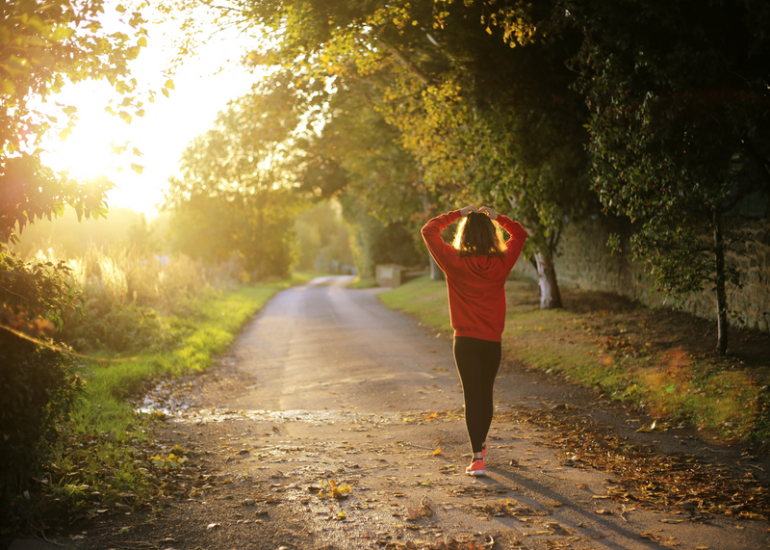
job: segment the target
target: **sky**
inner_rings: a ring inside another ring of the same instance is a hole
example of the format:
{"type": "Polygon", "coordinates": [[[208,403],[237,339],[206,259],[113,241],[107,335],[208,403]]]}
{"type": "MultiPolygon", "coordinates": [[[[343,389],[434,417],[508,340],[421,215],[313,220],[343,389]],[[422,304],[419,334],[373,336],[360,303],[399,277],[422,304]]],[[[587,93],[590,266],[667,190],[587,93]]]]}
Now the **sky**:
{"type": "Polygon", "coordinates": [[[239,62],[241,56],[255,41],[231,29],[207,38],[197,50],[197,55],[169,74],[173,53],[173,39],[177,24],[173,22],[148,24],[148,44],[132,64],[132,75],[143,85],[159,90],[170,76],[175,85],[168,99],[158,92],[154,103],[144,103],[146,114],[143,118],[134,117],[130,125],[119,118],[105,113],[104,108],[115,94],[106,82],[85,82],[67,86],[51,100],[77,107],[79,120],[72,134],[63,142],[54,136],[44,144],[46,162],[55,169],[68,169],[71,175],[86,178],[104,174],[119,187],[108,194],[109,207],[128,207],[145,214],[150,219],[157,215],[156,207],[161,201],[169,177],[178,173],[178,162],[184,149],[193,138],[211,128],[218,113],[226,107],[228,101],[247,93],[260,76],[249,73],[239,62]],[[138,160],[130,155],[114,156],[110,144],[113,140],[117,145],[128,141],[143,154],[138,160]],[[131,162],[145,166],[140,175],[128,167],[131,162]],[[126,168],[120,172],[115,171],[118,166],[126,168]]]}

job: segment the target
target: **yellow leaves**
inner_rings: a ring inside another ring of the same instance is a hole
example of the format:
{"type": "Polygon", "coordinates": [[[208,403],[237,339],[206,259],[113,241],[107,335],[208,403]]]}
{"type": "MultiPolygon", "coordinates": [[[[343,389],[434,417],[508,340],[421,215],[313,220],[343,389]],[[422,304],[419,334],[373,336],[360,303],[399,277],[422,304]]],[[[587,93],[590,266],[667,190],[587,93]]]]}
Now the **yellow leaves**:
{"type": "Polygon", "coordinates": [[[130,166],[132,170],[138,174],[142,174],[144,167],[141,165],[133,163],[132,162],[130,166]]]}
{"type": "Polygon", "coordinates": [[[117,115],[129,125],[132,121],[132,115],[126,111],[118,111],[117,115]]]}
{"type": "Polygon", "coordinates": [[[164,456],[159,454],[154,456],[149,459],[157,468],[166,470],[179,468],[189,460],[186,458],[177,456],[173,453],[168,454],[170,455],[164,456]]]}
{"type": "Polygon", "coordinates": [[[172,79],[168,79],[164,84],[164,88],[167,89],[174,89],[174,83],[172,79]]]}
{"type": "Polygon", "coordinates": [[[342,499],[347,498],[352,491],[352,487],[345,485],[338,485],[335,481],[330,479],[327,483],[322,486],[318,493],[318,498],[322,499],[329,498],[342,499]]]}
{"type": "Polygon", "coordinates": [[[0,83],[0,94],[7,95],[13,95],[16,90],[16,86],[12,81],[8,80],[2,80],[0,83]]]}
{"type": "Polygon", "coordinates": [[[140,47],[146,47],[147,45],[147,41],[145,37],[140,37],[138,41],[137,40],[137,45],[140,47]]]}
{"type": "Polygon", "coordinates": [[[425,456],[431,457],[438,456],[442,454],[442,450],[441,448],[437,448],[436,450],[431,453],[425,456]]]}

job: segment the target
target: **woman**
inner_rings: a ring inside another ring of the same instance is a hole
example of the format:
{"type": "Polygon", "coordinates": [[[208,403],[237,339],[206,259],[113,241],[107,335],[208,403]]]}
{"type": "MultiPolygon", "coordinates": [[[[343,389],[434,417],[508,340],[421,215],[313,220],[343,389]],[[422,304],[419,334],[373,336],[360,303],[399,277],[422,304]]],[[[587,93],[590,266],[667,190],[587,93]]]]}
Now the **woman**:
{"type": "Polygon", "coordinates": [[[493,415],[493,387],[501,358],[501,339],[505,321],[506,302],[504,288],[507,277],[520,255],[527,236],[526,230],[519,224],[487,207],[467,206],[432,219],[422,229],[422,236],[433,258],[446,275],[451,326],[455,329],[453,352],[463,388],[466,424],[474,458],[465,472],[473,476],[485,476],[486,439],[493,415]],[[446,244],[439,233],[454,222],[461,219],[453,246],[446,244]],[[511,236],[504,244],[499,226],[505,229],[511,236]]]}

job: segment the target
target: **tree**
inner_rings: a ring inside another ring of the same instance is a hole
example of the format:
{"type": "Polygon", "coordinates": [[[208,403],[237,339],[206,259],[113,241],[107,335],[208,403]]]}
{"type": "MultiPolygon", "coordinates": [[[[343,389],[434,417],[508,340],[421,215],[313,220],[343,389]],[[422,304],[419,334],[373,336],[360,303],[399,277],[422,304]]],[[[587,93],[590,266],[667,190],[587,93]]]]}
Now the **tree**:
{"type": "MultiPolygon", "coordinates": [[[[493,200],[494,206],[524,220],[533,235],[530,241],[539,272],[543,307],[561,306],[553,261],[565,219],[578,219],[592,205],[585,175],[585,107],[570,86],[575,77],[564,65],[581,44],[574,33],[540,36],[532,30],[540,19],[551,21],[554,3],[540,3],[534,8],[519,3],[503,4],[492,28],[483,23],[490,8],[486,3],[416,2],[323,3],[310,0],[293,0],[285,2],[234,3],[242,8],[241,17],[257,26],[280,31],[270,51],[251,56],[255,63],[273,63],[293,72],[299,81],[332,83],[336,90],[363,88],[374,109],[398,132],[398,142],[417,167],[412,178],[427,193],[454,205],[493,200]],[[519,9],[527,18],[506,17],[519,9]],[[505,43],[520,42],[524,47],[511,48],[505,43]],[[530,26],[515,22],[524,19],[535,21],[530,26]]],[[[386,183],[372,186],[372,194],[389,193],[386,183]]]]}
{"type": "Polygon", "coordinates": [[[137,81],[129,76],[128,64],[146,43],[144,20],[139,10],[128,14],[121,5],[116,8],[133,35],[120,30],[110,33],[104,31],[100,22],[105,13],[104,0],[88,0],[81,2],[58,0],[42,4],[31,0],[14,0],[0,5],[0,147],[0,242],[14,240],[14,234],[36,219],[60,214],[64,205],[71,205],[80,216],[99,216],[106,213],[105,194],[113,185],[104,178],[83,184],[62,173],[56,173],[42,164],[40,146],[43,136],[59,128],[61,137],[67,137],[77,120],[76,107],[61,105],[64,121],[38,107],[69,82],[106,79],[123,99],[112,110],[126,121],[143,114],[142,103],[137,97],[137,81]]]}
{"type": "Polygon", "coordinates": [[[375,263],[395,263],[413,265],[425,259],[421,242],[416,246],[414,226],[425,218],[415,214],[422,209],[422,197],[426,195],[414,158],[399,144],[399,132],[386,122],[362,88],[353,84],[339,89],[328,100],[327,119],[319,136],[308,138],[304,144],[305,158],[302,189],[312,196],[338,196],[343,208],[343,215],[351,230],[357,270],[364,277],[373,277],[375,263]]]}
{"type": "Polygon", "coordinates": [[[213,129],[195,139],[184,153],[181,160],[182,178],[170,178],[163,208],[172,212],[171,233],[179,248],[187,254],[211,261],[223,261],[235,255],[243,261],[248,272],[258,278],[270,275],[285,276],[292,262],[293,220],[299,205],[296,195],[290,189],[294,180],[290,177],[293,149],[287,145],[298,121],[285,99],[290,92],[285,85],[277,86],[270,92],[250,94],[232,103],[226,111],[220,114],[213,129]]]}
{"type": "Polygon", "coordinates": [[[770,46],[765,30],[770,22],[770,5],[761,1],[708,2],[682,1],[674,6],[648,0],[628,0],[610,3],[589,0],[575,3],[568,11],[585,30],[586,39],[578,62],[582,75],[580,85],[592,114],[589,125],[595,188],[606,210],[630,217],[637,229],[630,242],[634,255],[649,266],[659,291],[682,296],[701,291],[707,282],[715,285],[719,354],[726,353],[728,342],[727,284],[739,282],[739,274],[725,252],[742,237],[725,226],[723,218],[745,194],[761,187],[770,190],[770,112],[766,109],[770,95],[767,88],[770,46]]]}

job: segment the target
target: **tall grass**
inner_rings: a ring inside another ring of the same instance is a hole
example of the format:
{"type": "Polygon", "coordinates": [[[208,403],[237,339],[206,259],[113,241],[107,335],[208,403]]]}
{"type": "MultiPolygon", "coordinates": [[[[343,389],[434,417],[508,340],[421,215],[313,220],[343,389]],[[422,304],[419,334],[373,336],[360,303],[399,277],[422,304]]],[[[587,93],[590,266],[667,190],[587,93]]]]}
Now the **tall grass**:
{"type": "MultiPolygon", "coordinates": [[[[70,269],[69,284],[82,297],[78,306],[67,314],[61,338],[79,351],[131,352],[135,350],[151,350],[172,349],[190,330],[190,319],[198,314],[197,303],[238,287],[242,278],[243,268],[236,259],[210,267],[181,254],[153,255],[133,247],[113,245],[102,249],[92,244],[82,256],[65,258],[70,269]]],[[[37,252],[38,259],[53,261],[62,259],[61,252],[52,246],[37,252]]]]}

